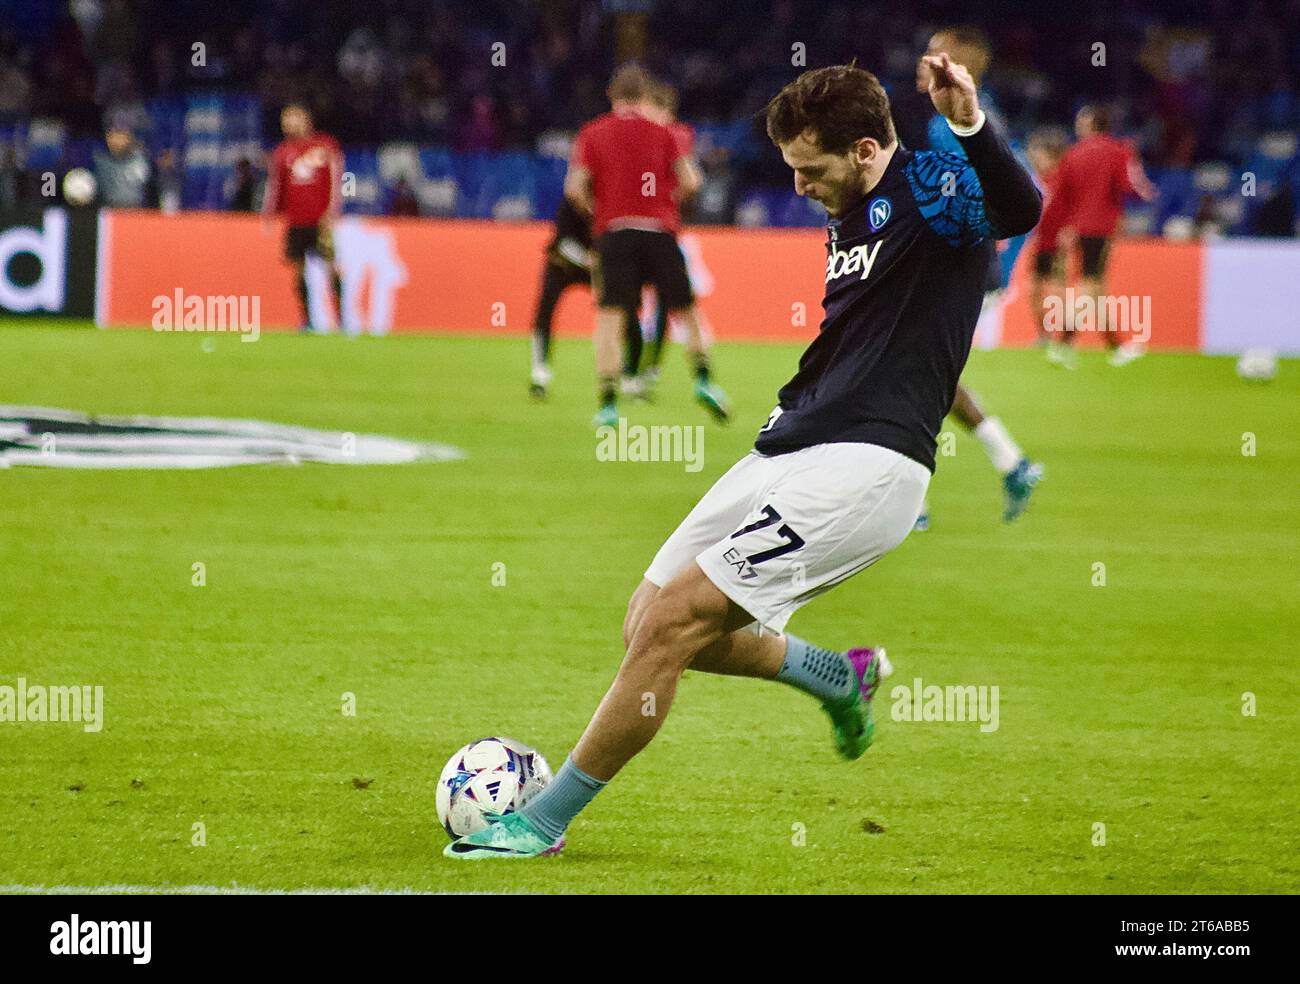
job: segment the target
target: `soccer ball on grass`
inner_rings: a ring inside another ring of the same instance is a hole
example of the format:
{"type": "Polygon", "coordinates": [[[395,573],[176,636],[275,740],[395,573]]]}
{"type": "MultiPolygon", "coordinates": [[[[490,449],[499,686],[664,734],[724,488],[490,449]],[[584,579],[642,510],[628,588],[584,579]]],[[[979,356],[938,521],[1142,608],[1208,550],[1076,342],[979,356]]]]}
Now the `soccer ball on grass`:
{"type": "Polygon", "coordinates": [[[1249,381],[1258,382],[1267,382],[1276,376],[1278,369],[1278,361],[1276,353],[1272,349],[1262,348],[1250,348],[1241,354],[1237,363],[1237,372],[1240,377],[1249,381]]]}
{"type": "Polygon", "coordinates": [[[442,771],[436,794],[438,820],[451,838],[457,838],[482,830],[491,822],[522,807],[551,780],[551,771],[544,757],[530,746],[508,738],[488,737],[468,743],[453,755],[442,771]]]}

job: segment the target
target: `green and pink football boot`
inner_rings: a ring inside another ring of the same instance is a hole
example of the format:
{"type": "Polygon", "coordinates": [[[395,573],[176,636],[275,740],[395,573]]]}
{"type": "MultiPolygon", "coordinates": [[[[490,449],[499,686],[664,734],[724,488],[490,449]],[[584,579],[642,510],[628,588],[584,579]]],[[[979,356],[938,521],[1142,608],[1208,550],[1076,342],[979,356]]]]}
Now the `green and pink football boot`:
{"type": "Polygon", "coordinates": [[[823,707],[831,718],[836,748],[840,755],[849,760],[855,760],[863,755],[871,745],[874,735],[874,724],[872,702],[878,684],[892,674],[893,670],[883,647],[850,649],[846,654],[858,678],[859,685],[856,691],[844,698],[823,702],[823,707]]]}
{"type": "Polygon", "coordinates": [[[521,814],[516,812],[507,814],[480,831],[455,840],[444,849],[443,853],[446,857],[471,860],[539,857],[557,854],[565,847],[565,840],[563,836],[553,841],[549,839],[521,814]]]}

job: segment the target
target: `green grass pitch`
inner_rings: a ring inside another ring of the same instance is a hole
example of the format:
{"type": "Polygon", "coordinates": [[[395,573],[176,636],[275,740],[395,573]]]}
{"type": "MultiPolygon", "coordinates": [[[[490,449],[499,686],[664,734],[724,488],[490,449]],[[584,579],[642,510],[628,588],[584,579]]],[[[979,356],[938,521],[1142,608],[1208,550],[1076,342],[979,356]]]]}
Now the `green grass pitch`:
{"type": "Polygon", "coordinates": [[[434,811],[434,781],[447,756],[466,740],[499,732],[536,744],[558,767],[616,670],[624,605],[657,547],[714,479],[746,451],[798,357],[797,346],[721,345],[715,363],[739,410],[734,427],[717,428],[691,402],[681,353],[672,352],[657,406],[629,405],[631,422],[706,425],[705,466],[597,461],[589,343],[560,343],[554,398],[539,406],[526,398],[526,343],[520,338],[216,338],[8,323],[0,327],[1,401],[91,411],[242,417],[456,443],[466,461],[393,467],[253,467],[191,472],[0,471],[0,681],[104,686],[105,730],[86,735],[78,724],[0,723],[0,885],[528,892],[1291,892],[1300,891],[1295,616],[1300,531],[1300,367],[1292,361],[1266,386],[1238,380],[1230,359],[1158,354],[1118,371],[1087,354],[1073,374],[1047,366],[1036,350],[974,354],[966,379],[1047,471],[1029,515],[1009,528],[1000,522],[1000,485],[978,444],[961,432],[930,489],[934,524],[874,568],[801,610],[790,629],[824,645],[888,644],[901,683],[999,687],[999,729],[984,734],[974,722],[895,722],[882,692],[876,746],[853,765],[835,759],[826,720],[811,699],[780,685],[688,674],[661,735],[574,824],[564,856],[522,864],[446,861],[434,811]],[[191,586],[193,563],[206,564],[207,587],[191,586]],[[356,695],[356,716],[342,714],[343,693],[356,695]]]}

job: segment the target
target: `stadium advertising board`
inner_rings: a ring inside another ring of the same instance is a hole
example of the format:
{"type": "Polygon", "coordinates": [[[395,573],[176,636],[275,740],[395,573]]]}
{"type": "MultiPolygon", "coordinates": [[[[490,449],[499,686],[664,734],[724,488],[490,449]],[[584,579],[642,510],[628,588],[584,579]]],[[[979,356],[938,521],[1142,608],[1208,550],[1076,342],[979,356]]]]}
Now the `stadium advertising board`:
{"type": "Polygon", "coordinates": [[[6,315],[90,317],[95,312],[97,216],[95,210],[52,207],[0,213],[0,311],[6,315]]]}
{"type": "MultiPolygon", "coordinates": [[[[339,223],[334,237],[344,282],[345,328],[360,333],[526,333],[535,310],[548,224],[460,220],[347,218],[339,223]]],[[[1246,348],[1253,336],[1266,337],[1280,352],[1300,353],[1300,327],[1288,320],[1300,306],[1300,283],[1267,273],[1275,267],[1300,261],[1298,244],[1227,241],[1204,243],[1130,238],[1116,243],[1108,267],[1112,299],[1134,313],[1154,349],[1228,352],[1246,348]],[[1249,301],[1260,317],[1242,320],[1240,311],[1249,301]],[[1278,284],[1297,295],[1281,297],[1278,284]]],[[[264,232],[258,217],[215,213],[158,214],[154,212],[108,210],[101,221],[97,320],[103,327],[149,327],[162,296],[257,298],[264,331],[291,330],[298,319],[292,279],[281,255],[281,234],[264,232]]],[[[824,244],[821,230],[757,230],[695,227],[681,238],[696,289],[712,332],[720,339],[806,340],[819,325],[824,244]]],[[[975,343],[986,348],[1032,345],[1036,331],[1028,304],[1030,251],[1023,250],[1008,289],[983,320],[975,343]]],[[[581,287],[563,296],[555,321],[561,335],[590,334],[590,294],[581,287]]],[[[86,305],[93,265],[83,259],[70,273],[69,304],[86,305]]],[[[322,313],[317,323],[330,323],[324,270],[309,266],[313,311],[322,313]]],[[[1081,345],[1100,346],[1098,334],[1083,333],[1081,345]]],[[[73,222],[69,242],[86,239],[73,222]]],[[[28,227],[26,234],[34,244],[41,228],[28,227]]],[[[43,248],[55,250],[49,231],[43,248]]]]}

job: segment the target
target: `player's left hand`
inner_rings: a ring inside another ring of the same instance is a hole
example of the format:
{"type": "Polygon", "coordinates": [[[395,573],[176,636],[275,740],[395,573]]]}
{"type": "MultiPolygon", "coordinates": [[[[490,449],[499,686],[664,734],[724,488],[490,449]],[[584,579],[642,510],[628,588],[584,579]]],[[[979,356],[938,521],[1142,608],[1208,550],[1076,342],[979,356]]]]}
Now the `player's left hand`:
{"type": "Polygon", "coordinates": [[[944,52],[939,54],[922,56],[921,63],[928,74],[928,91],[936,110],[953,124],[964,127],[974,125],[979,117],[979,110],[977,90],[969,71],[962,65],[952,62],[948,54],[944,52]]]}

